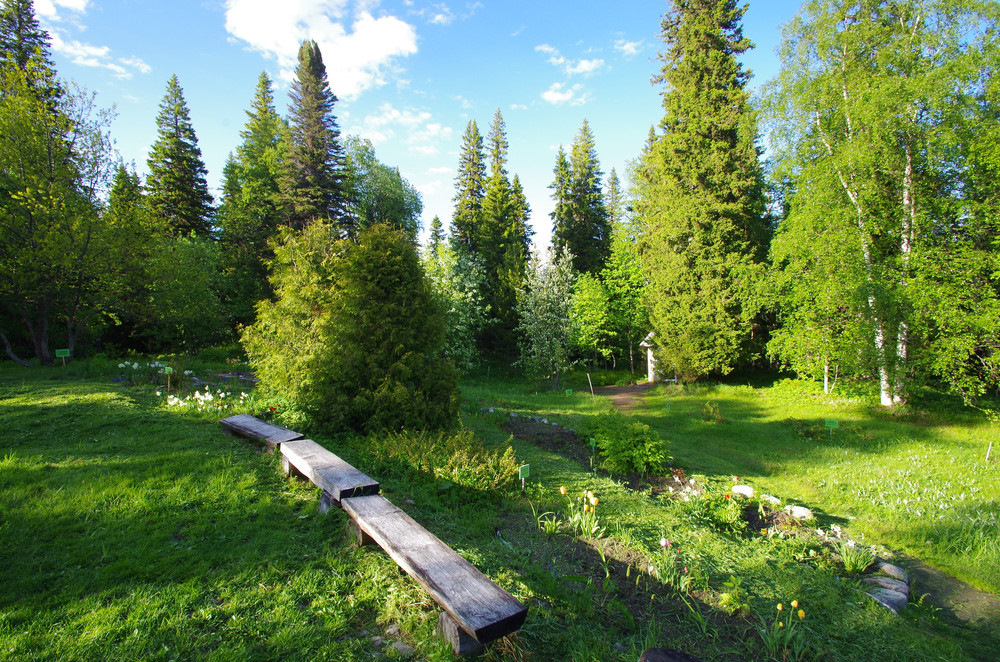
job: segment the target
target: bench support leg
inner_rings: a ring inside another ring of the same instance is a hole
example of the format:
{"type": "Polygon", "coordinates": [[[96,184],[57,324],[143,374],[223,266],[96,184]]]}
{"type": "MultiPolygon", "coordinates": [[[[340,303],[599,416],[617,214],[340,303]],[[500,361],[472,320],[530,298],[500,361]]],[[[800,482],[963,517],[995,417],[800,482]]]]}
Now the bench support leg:
{"type": "Polygon", "coordinates": [[[281,462],[283,474],[287,476],[293,476],[309,480],[308,478],[293,465],[286,456],[282,455],[281,462]]]}
{"type": "Polygon", "coordinates": [[[333,506],[339,507],[339,502],[328,492],[324,490],[320,496],[320,500],[318,510],[319,514],[326,514],[333,506]]]}
{"type": "Polygon", "coordinates": [[[348,519],[346,526],[346,532],[349,539],[354,545],[361,546],[375,544],[375,541],[359,527],[353,519],[348,519]]]}
{"type": "Polygon", "coordinates": [[[455,620],[446,612],[442,612],[439,616],[437,628],[438,634],[451,643],[454,654],[461,656],[473,656],[481,654],[484,649],[483,645],[459,626],[455,620]]]}

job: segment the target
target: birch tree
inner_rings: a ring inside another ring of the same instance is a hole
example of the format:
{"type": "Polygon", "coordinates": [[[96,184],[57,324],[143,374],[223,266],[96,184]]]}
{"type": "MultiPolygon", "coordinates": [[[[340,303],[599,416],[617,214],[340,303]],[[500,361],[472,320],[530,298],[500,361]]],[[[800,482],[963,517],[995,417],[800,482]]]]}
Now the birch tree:
{"type": "MultiPolygon", "coordinates": [[[[770,91],[769,108],[780,176],[793,183],[789,213],[775,241],[775,256],[821,254],[834,241],[840,248],[853,247],[842,266],[829,274],[863,323],[870,325],[868,348],[854,347],[854,356],[871,355],[871,369],[877,374],[882,405],[891,406],[904,400],[913,363],[914,335],[927,332],[914,326],[920,319],[913,291],[914,279],[933,252],[934,238],[961,216],[961,148],[954,139],[964,113],[974,112],[972,102],[986,72],[984,54],[993,49],[996,3],[917,0],[890,3],[814,0],[784,29],[781,74],[770,91]],[[808,224],[824,227],[822,234],[800,232],[808,224]]],[[[814,303],[784,298],[782,317],[786,323],[814,303]]],[[[778,262],[778,269],[802,269],[815,275],[818,262],[809,267],[788,259],[778,262]]],[[[788,359],[791,344],[777,350],[788,359]]]]}

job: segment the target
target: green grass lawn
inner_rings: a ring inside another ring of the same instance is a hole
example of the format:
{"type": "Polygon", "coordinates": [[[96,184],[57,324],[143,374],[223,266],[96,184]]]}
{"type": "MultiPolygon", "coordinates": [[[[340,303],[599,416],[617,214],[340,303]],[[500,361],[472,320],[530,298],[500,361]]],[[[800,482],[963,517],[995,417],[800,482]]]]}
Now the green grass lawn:
{"type": "MultiPolygon", "coordinates": [[[[995,623],[957,624],[918,598],[898,617],[873,604],[814,535],[758,535],[725,527],[704,504],[720,502],[733,476],[788,503],[804,503],[820,515],[817,528],[839,522],[851,536],[918,558],[998,594],[997,464],[983,462],[988,442],[1000,440],[990,426],[945,404],[886,416],[859,400],[826,397],[805,385],[659,387],[647,393],[631,413],[667,438],[674,461],[708,491],[688,502],[637,490],[562,454],[510,436],[501,427],[508,416],[480,412],[485,406],[543,416],[586,434],[595,414],[609,405],[573,382],[574,393],[539,393],[516,382],[481,379],[463,384],[463,421],[489,449],[512,445],[519,461],[531,465],[527,488],[479,489],[362,439],[314,438],[382,482],[385,494],[530,608],[522,631],[490,647],[486,660],[633,660],[650,644],[680,648],[707,660],[768,659],[759,630],[774,627],[777,603],[798,600],[807,615],[797,627],[805,659],[990,660],[1000,645],[995,623]],[[533,513],[568,517],[570,500],[584,489],[596,494],[601,537],[544,533],[533,513]],[[663,536],[672,541],[670,562],[689,568],[683,590],[649,576],[648,563],[666,558],[658,543],[663,536]],[[702,414],[706,402],[714,402],[724,423],[702,414]],[[840,422],[831,439],[824,420],[840,422]],[[744,608],[729,616],[734,600],[744,608]]],[[[249,442],[225,435],[216,420],[223,414],[268,407],[252,397],[204,406],[168,406],[161,387],[112,383],[106,366],[0,371],[0,658],[16,660],[144,660],[393,659],[400,654],[371,638],[395,623],[417,659],[452,660],[450,649],[433,634],[438,608],[378,549],[349,547],[342,513],[318,516],[316,488],[281,475],[278,461],[249,442]]]]}

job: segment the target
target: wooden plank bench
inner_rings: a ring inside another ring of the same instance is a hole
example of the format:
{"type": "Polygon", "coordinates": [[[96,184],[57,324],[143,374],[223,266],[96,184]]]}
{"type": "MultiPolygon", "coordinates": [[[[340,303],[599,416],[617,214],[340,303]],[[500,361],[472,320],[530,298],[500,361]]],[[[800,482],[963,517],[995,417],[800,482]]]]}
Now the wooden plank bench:
{"type": "Polygon", "coordinates": [[[283,442],[302,439],[304,435],[266,422],[247,414],[243,414],[220,419],[220,424],[231,433],[251,439],[261,441],[266,445],[268,453],[273,453],[276,447],[283,442]]]}
{"type": "Polygon", "coordinates": [[[467,655],[482,651],[482,645],[516,631],[524,623],[527,608],[436,537],[381,495],[343,498],[340,505],[349,515],[360,532],[380,546],[392,559],[424,588],[445,611],[439,620],[439,630],[451,643],[456,654],[467,655]]]}
{"type": "Polygon", "coordinates": [[[345,498],[354,496],[375,495],[380,491],[380,484],[366,475],[322,446],[310,439],[281,442],[282,468],[287,476],[293,470],[311,481],[323,490],[319,510],[324,514],[333,505],[339,504],[345,498]]]}

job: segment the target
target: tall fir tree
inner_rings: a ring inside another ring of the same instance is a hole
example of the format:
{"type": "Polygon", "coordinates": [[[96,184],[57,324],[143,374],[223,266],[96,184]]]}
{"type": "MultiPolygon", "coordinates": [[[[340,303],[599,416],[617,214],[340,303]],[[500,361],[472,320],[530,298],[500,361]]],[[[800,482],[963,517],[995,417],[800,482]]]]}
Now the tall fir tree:
{"type": "Polygon", "coordinates": [[[226,281],[225,304],[232,324],[250,324],[254,318],[254,307],[258,301],[269,298],[272,292],[268,279],[267,262],[273,257],[268,241],[276,235],[281,219],[278,203],[280,192],[278,181],[284,156],[286,124],[276,111],[270,78],[262,71],[241,135],[242,142],[227,162],[224,171],[223,196],[218,215],[218,223],[221,230],[222,262],[226,281]]]}
{"type": "Polygon", "coordinates": [[[613,232],[615,228],[621,226],[624,222],[627,211],[626,206],[626,202],[620,179],[617,174],[616,170],[612,167],[605,184],[605,192],[604,197],[605,203],[608,213],[608,219],[613,232]]]}
{"type": "Polygon", "coordinates": [[[456,193],[453,200],[455,204],[451,226],[452,243],[476,253],[479,249],[478,234],[482,220],[482,208],[485,197],[486,169],[483,140],[475,120],[469,120],[463,138],[456,185],[456,193]]]}
{"type": "Polygon", "coordinates": [[[168,80],[166,93],[161,103],[157,121],[158,135],[147,161],[149,172],[146,184],[151,212],[165,220],[177,234],[184,235],[191,233],[201,236],[209,236],[212,232],[213,199],[207,186],[207,173],[182,89],[175,74],[168,80]]]}
{"type": "Polygon", "coordinates": [[[481,341],[481,349],[496,356],[511,356],[518,350],[514,331],[518,325],[517,294],[523,286],[530,242],[527,227],[529,209],[519,181],[517,190],[508,177],[507,162],[509,145],[504,121],[499,108],[495,113],[487,140],[489,159],[489,172],[482,209],[482,221],[477,236],[478,253],[485,267],[485,286],[484,299],[490,313],[481,341]]]}
{"type": "Polygon", "coordinates": [[[0,0],[0,63],[8,63],[28,73],[35,86],[43,89],[51,102],[53,96],[58,96],[62,93],[55,77],[55,68],[51,58],[49,43],[49,35],[40,26],[36,18],[32,0],[0,0]]]}
{"type": "Polygon", "coordinates": [[[301,229],[318,220],[328,220],[343,236],[355,236],[358,229],[348,214],[349,196],[349,178],[345,163],[345,153],[340,140],[340,131],[333,111],[337,98],[329,86],[326,68],[319,48],[315,41],[302,42],[299,51],[295,79],[291,85],[290,136],[287,156],[284,162],[281,180],[282,201],[287,224],[296,229],[301,229]]]}
{"type": "Polygon", "coordinates": [[[569,165],[571,174],[570,185],[570,218],[568,226],[556,229],[553,237],[564,244],[567,250],[572,253],[574,266],[579,273],[597,274],[603,266],[610,252],[611,234],[607,210],[604,202],[601,179],[603,175],[600,168],[593,136],[588,122],[584,120],[571,148],[569,165]]]}
{"type": "Polygon", "coordinates": [[[440,246],[444,243],[445,237],[442,223],[438,215],[435,215],[432,220],[429,232],[429,236],[428,247],[431,252],[436,252],[440,246]]]}
{"type": "Polygon", "coordinates": [[[572,176],[569,159],[564,148],[561,144],[557,153],[555,165],[553,169],[553,181],[549,187],[552,191],[551,196],[554,202],[553,211],[549,213],[553,224],[553,245],[558,246],[561,252],[570,252],[566,242],[562,236],[563,230],[571,225],[572,219],[572,176]]]}
{"type": "Polygon", "coordinates": [[[665,112],[658,134],[652,134],[636,168],[637,209],[645,230],[642,240],[643,264],[649,280],[648,300],[650,316],[661,358],[688,380],[713,372],[726,373],[748,358],[752,324],[743,316],[739,281],[765,253],[768,239],[763,180],[756,140],[756,124],[746,89],[749,74],[736,59],[752,46],[742,33],[741,20],[745,10],[733,0],[676,0],[662,21],[662,35],[667,48],[660,55],[663,65],[656,82],[664,84],[663,101],[665,112]]]}

